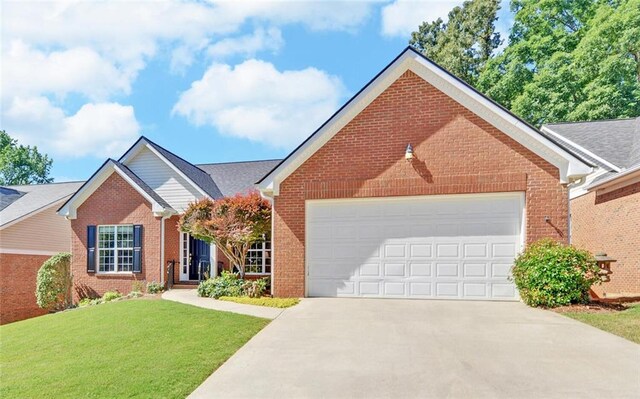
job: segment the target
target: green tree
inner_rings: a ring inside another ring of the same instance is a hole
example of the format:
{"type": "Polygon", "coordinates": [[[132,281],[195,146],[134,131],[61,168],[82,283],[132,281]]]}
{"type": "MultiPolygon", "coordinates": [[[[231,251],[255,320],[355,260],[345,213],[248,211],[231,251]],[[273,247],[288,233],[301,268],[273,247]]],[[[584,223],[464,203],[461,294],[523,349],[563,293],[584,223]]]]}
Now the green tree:
{"type": "Polygon", "coordinates": [[[501,42],[499,33],[495,32],[495,23],[499,6],[499,0],[472,0],[464,2],[462,6],[455,7],[448,15],[448,19],[446,23],[439,18],[433,22],[423,22],[413,34],[409,44],[454,74],[469,83],[474,85],[485,65],[501,42]]]}
{"type": "Polygon", "coordinates": [[[17,140],[10,137],[4,130],[0,130],[0,185],[13,185],[43,183],[49,183],[53,181],[53,178],[49,177],[52,161],[46,154],[41,154],[36,147],[18,145],[17,140]]]}
{"type": "Polygon", "coordinates": [[[640,0],[603,1],[598,0],[515,0],[510,4],[515,17],[508,44],[503,52],[488,61],[477,82],[477,88],[534,125],[550,122],[588,120],[609,118],[632,117],[640,115],[640,0]]]}

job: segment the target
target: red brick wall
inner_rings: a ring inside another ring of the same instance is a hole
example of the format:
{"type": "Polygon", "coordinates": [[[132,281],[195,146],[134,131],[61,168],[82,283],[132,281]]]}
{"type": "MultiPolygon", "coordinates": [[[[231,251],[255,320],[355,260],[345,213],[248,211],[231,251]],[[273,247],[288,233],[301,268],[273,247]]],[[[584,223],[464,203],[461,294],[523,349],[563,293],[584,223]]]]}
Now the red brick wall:
{"type": "Polygon", "coordinates": [[[527,213],[526,241],[531,242],[547,236],[566,242],[568,218],[567,189],[560,184],[557,169],[408,70],[395,82],[280,185],[280,194],[274,200],[274,294],[283,297],[304,295],[305,199],[312,199],[518,191],[526,191],[527,213]],[[409,142],[413,145],[416,159],[412,164],[404,160],[405,148],[409,142]],[[544,221],[545,216],[550,216],[550,223],[544,221]]]}
{"type": "Polygon", "coordinates": [[[151,281],[160,282],[160,237],[161,219],[154,217],[149,203],[139,193],[117,174],[113,173],[77,210],[77,218],[71,221],[72,233],[72,269],[74,277],[75,299],[86,296],[102,296],[106,291],[117,290],[124,294],[130,293],[134,280],[142,281],[144,285],[151,281]],[[120,274],[109,274],[87,273],[86,268],[87,240],[87,225],[104,225],[105,224],[143,224],[142,273],[120,274]]]}
{"type": "Polygon", "coordinates": [[[46,314],[47,312],[37,306],[35,297],[37,273],[43,263],[51,256],[41,255],[0,254],[0,324],[4,324],[46,314]]]}
{"type": "Polygon", "coordinates": [[[174,284],[179,281],[180,253],[180,240],[181,235],[178,226],[179,216],[173,216],[165,221],[165,264],[171,260],[175,260],[174,273],[174,284]]]}
{"type": "Polygon", "coordinates": [[[572,243],[577,247],[587,249],[593,253],[604,252],[618,261],[610,266],[613,272],[610,276],[610,281],[599,286],[595,286],[593,290],[599,297],[608,294],[640,294],[640,183],[636,183],[602,195],[592,192],[571,200],[572,226],[572,243]]]}

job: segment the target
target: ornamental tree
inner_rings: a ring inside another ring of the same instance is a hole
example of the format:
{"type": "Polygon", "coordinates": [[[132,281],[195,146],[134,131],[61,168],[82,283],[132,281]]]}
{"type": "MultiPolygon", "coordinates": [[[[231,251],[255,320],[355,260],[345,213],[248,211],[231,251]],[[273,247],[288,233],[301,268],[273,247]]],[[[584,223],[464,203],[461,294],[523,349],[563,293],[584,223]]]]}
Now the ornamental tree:
{"type": "Polygon", "coordinates": [[[215,201],[207,198],[191,203],[179,221],[180,230],[206,242],[215,244],[239,271],[240,277],[244,278],[246,255],[252,243],[265,239],[270,233],[271,221],[271,205],[266,199],[262,198],[258,192],[254,191],[246,195],[237,195],[233,197],[226,197],[215,201]]]}

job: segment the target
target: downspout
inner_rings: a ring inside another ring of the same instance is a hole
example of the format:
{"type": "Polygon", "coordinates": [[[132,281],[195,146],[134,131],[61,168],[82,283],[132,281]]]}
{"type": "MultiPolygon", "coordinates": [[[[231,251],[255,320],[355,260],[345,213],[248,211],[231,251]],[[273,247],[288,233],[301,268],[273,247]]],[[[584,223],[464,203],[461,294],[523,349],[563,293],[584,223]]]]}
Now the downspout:
{"type": "Polygon", "coordinates": [[[567,223],[568,231],[568,244],[571,245],[572,241],[572,228],[571,205],[571,189],[578,187],[585,183],[586,179],[586,176],[584,176],[579,179],[573,181],[566,185],[567,189],[568,211],[568,225],[567,223]]]}

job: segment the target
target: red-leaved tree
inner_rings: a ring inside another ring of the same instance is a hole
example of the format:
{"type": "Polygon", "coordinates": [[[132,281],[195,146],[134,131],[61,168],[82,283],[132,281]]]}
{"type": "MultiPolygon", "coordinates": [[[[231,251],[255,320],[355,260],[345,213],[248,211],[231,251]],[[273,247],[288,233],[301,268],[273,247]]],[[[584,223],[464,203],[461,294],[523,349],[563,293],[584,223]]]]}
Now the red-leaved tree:
{"type": "Polygon", "coordinates": [[[244,278],[246,255],[252,243],[262,240],[270,234],[271,222],[271,206],[269,202],[261,197],[259,193],[254,191],[246,195],[237,195],[233,197],[227,197],[217,200],[203,199],[189,205],[179,222],[180,230],[206,242],[215,244],[240,272],[240,277],[244,278]]]}

